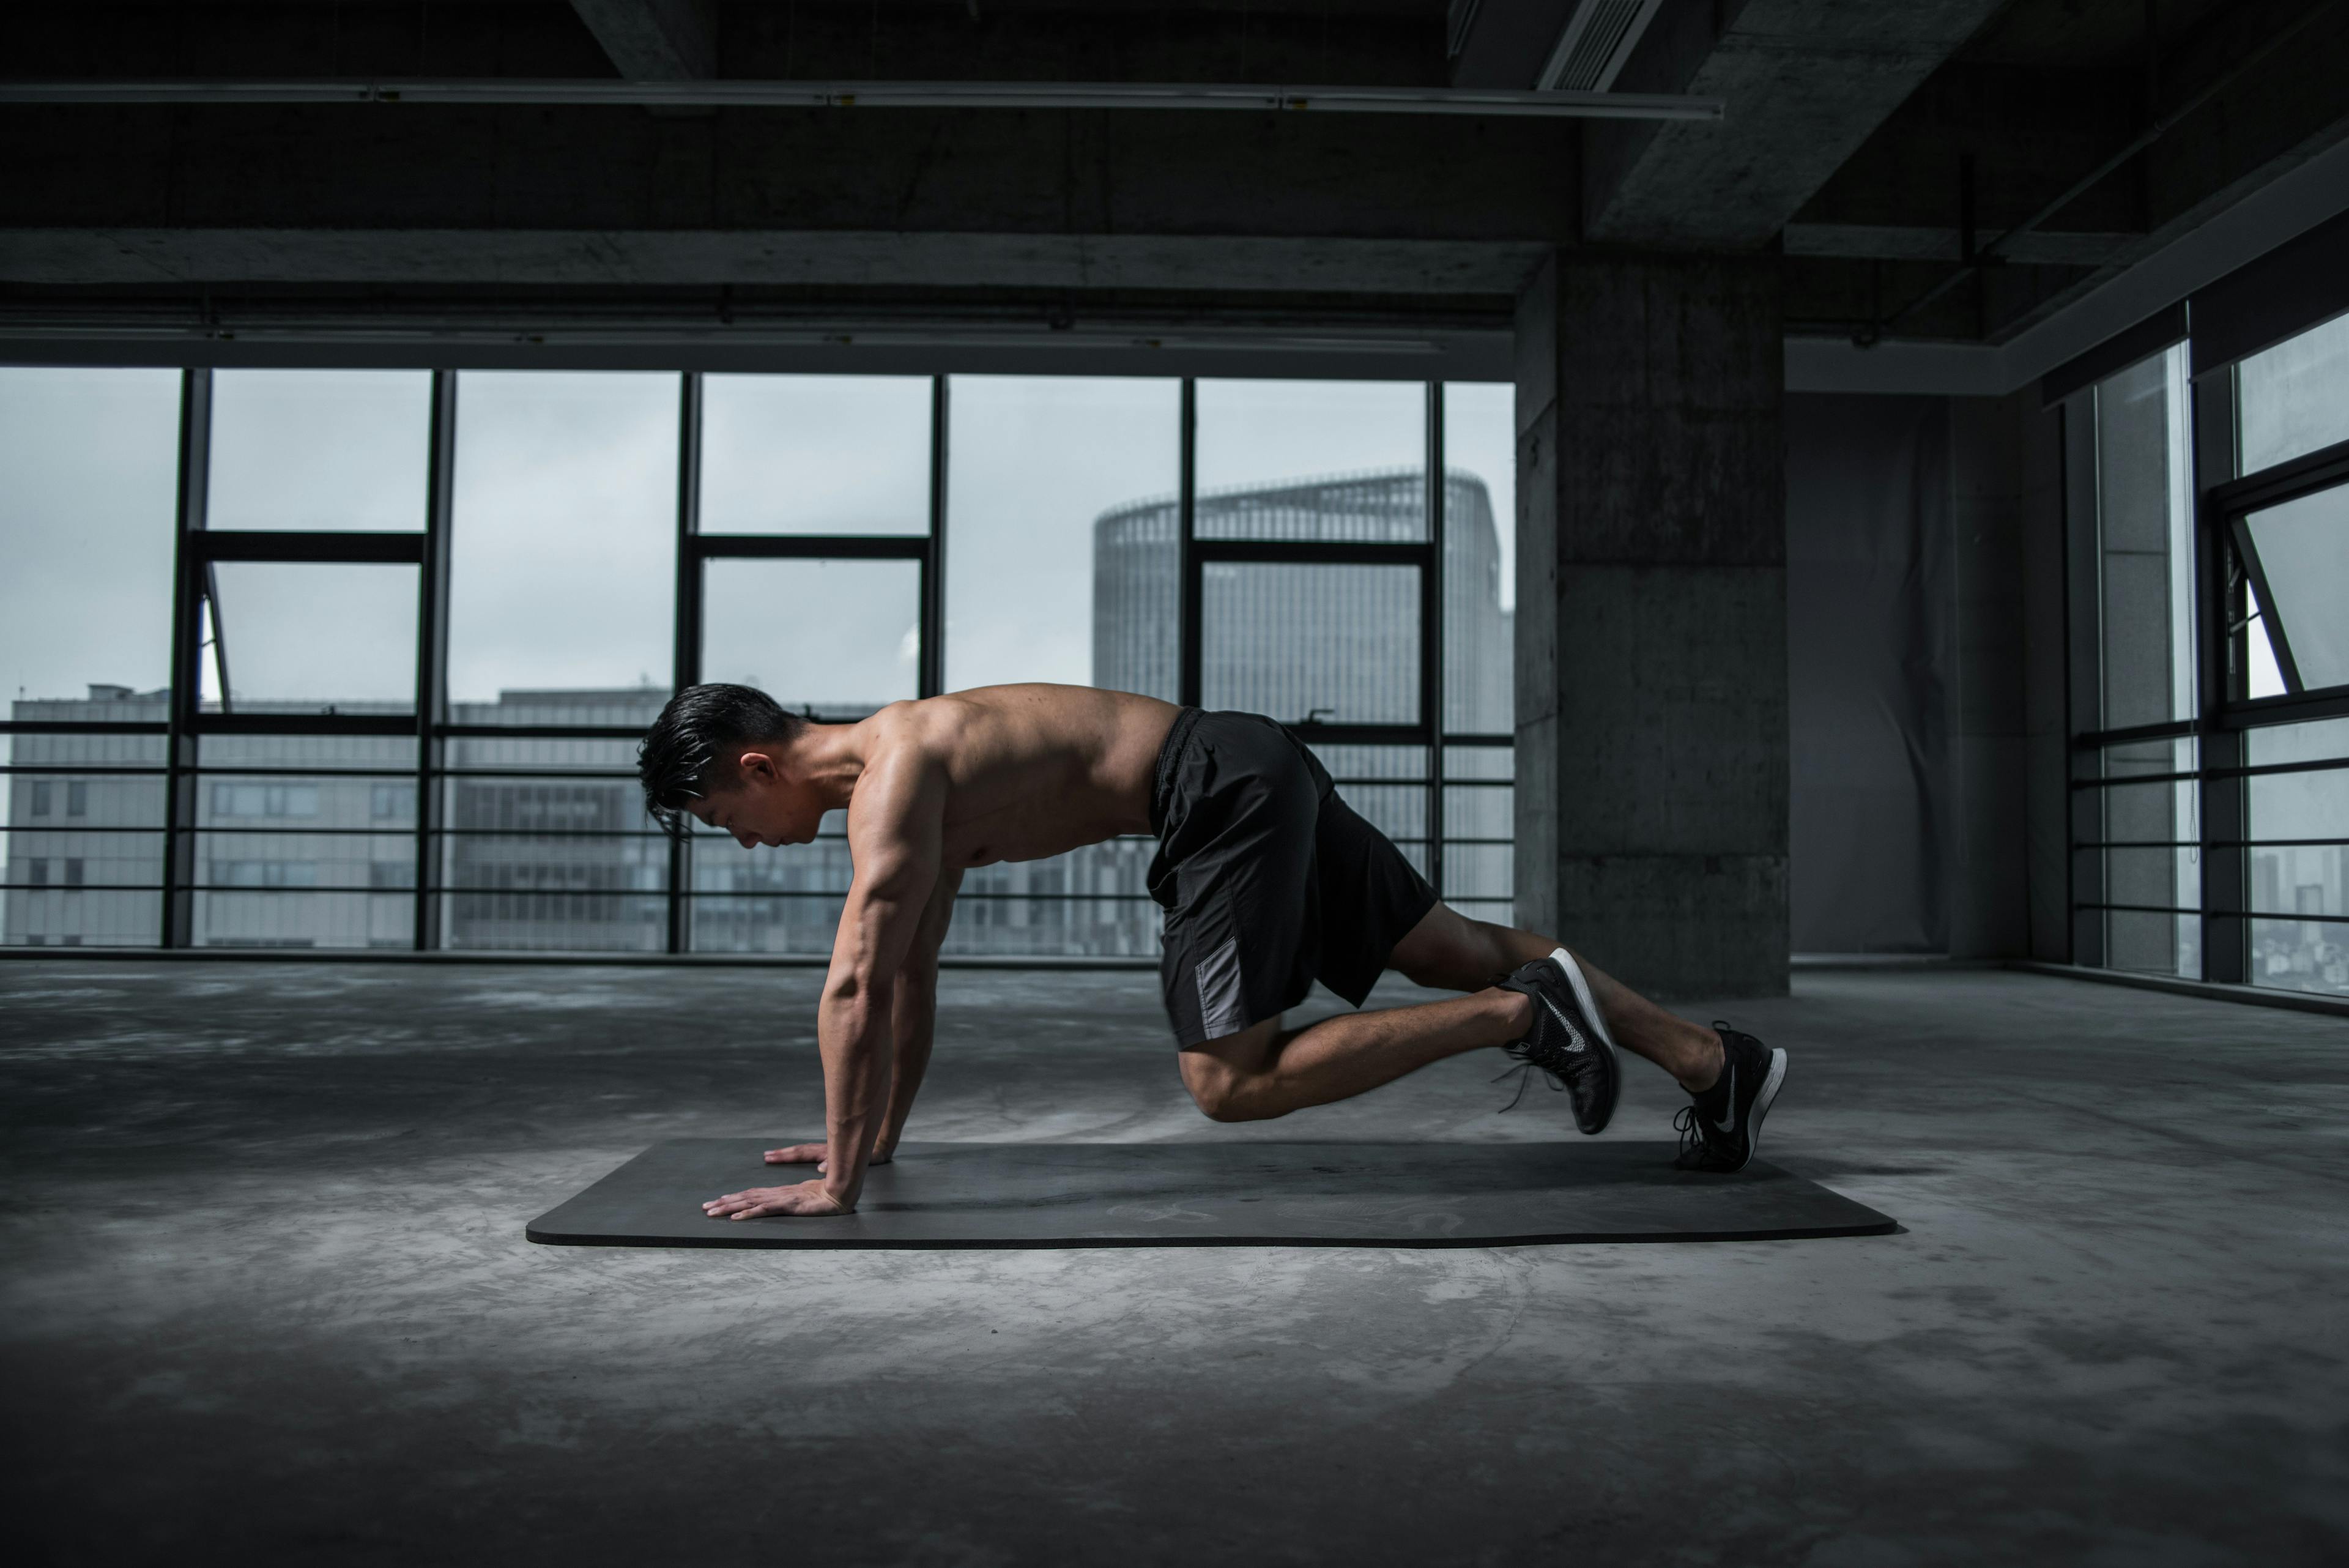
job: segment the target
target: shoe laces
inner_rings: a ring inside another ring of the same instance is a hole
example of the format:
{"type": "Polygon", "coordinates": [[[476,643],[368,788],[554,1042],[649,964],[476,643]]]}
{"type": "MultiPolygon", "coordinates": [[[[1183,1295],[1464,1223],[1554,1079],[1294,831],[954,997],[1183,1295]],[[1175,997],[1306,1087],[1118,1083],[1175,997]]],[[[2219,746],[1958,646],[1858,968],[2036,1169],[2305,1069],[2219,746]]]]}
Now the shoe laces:
{"type": "MultiPolygon", "coordinates": [[[[1499,1115],[1514,1109],[1522,1099],[1535,1072],[1540,1071],[1552,1092],[1562,1092],[1568,1086],[1558,1073],[1544,1064],[1526,1055],[1519,1058],[1519,1064],[1505,1069],[1488,1082],[1496,1083],[1515,1073],[1518,1079],[1516,1090],[1510,1102],[1500,1108],[1499,1115]]],[[[1513,1055],[1517,1054],[1517,1047],[1504,1047],[1513,1055]]]]}
{"type": "Polygon", "coordinates": [[[1673,1127],[1680,1136],[1680,1158],[1684,1160],[1700,1149],[1710,1150],[1711,1143],[1695,1105],[1693,1101],[1681,1108],[1674,1116],[1673,1127]]]}

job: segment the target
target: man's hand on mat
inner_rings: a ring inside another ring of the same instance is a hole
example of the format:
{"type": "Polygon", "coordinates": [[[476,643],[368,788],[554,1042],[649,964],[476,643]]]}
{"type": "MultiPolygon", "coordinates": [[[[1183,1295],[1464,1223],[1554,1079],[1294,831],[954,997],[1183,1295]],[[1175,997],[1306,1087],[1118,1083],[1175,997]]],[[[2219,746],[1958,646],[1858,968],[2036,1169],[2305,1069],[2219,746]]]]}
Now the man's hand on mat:
{"type": "Polygon", "coordinates": [[[741,1220],[768,1216],[811,1216],[848,1214],[854,1210],[829,1192],[822,1180],[812,1180],[790,1186],[747,1189],[705,1202],[702,1207],[709,1217],[741,1220]]]}
{"type": "MultiPolygon", "coordinates": [[[[829,1169],[826,1160],[827,1145],[821,1142],[796,1145],[767,1150],[763,1157],[765,1163],[772,1165],[815,1163],[820,1174],[829,1169]]],[[[878,1146],[867,1162],[868,1167],[890,1163],[893,1156],[893,1147],[878,1146]]]]}

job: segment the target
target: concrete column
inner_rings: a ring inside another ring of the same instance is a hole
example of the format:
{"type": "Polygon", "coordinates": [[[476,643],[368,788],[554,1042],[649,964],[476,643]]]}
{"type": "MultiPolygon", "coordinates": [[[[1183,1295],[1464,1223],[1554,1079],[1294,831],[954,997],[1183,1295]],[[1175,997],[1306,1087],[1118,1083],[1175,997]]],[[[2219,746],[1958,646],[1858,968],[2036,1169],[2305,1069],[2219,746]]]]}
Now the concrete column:
{"type": "Polygon", "coordinates": [[[1779,995],[1786,990],[1788,755],[1780,295],[1775,256],[1624,255],[1563,250],[1548,258],[1517,301],[1518,437],[1516,905],[1518,923],[1559,937],[1625,982],[1659,996],[1779,995]]]}

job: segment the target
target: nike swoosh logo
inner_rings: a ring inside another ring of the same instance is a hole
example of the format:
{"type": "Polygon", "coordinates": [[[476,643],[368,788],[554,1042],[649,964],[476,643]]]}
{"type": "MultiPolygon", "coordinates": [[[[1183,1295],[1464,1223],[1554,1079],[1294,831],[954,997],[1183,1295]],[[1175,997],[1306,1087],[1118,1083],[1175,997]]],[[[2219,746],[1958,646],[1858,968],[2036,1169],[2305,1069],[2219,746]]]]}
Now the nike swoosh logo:
{"type": "Polygon", "coordinates": [[[1552,1000],[1546,996],[1541,999],[1567,1033],[1568,1037],[1568,1050],[1571,1052],[1580,1052],[1587,1049],[1587,1044],[1581,1033],[1573,1023],[1552,1000]]]}
{"type": "Polygon", "coordinates": [[[1713,1118],[1713,1125],[1723,1134],[1734,1134],[1737,1124],[1734,1086],[1734,1069],[1732,1064],[1727,1069],[1727,1082],[1728,1095],[1726,1102],[1727,1115],[1726,1119],[1713,1118]]]}

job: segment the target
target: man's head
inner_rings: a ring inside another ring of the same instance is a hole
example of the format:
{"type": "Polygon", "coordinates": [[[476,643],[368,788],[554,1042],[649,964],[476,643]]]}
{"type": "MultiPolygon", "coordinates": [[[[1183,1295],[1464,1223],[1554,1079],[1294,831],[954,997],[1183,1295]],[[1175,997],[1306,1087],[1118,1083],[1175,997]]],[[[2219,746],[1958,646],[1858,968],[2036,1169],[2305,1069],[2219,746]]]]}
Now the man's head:
{"type": "Polygon", "coordinates": [[[666,706],[639,745],[639,770],[648,812],[673,836],[686,834],[690,815],[732,834],[744,846],[808,841],[813,837],[825,806],[812,786],[791,768],[792,747],[807,729],[807,720],[781,709],[763,692],[740,685],[709,683],[681,690],[666,706]]]}

